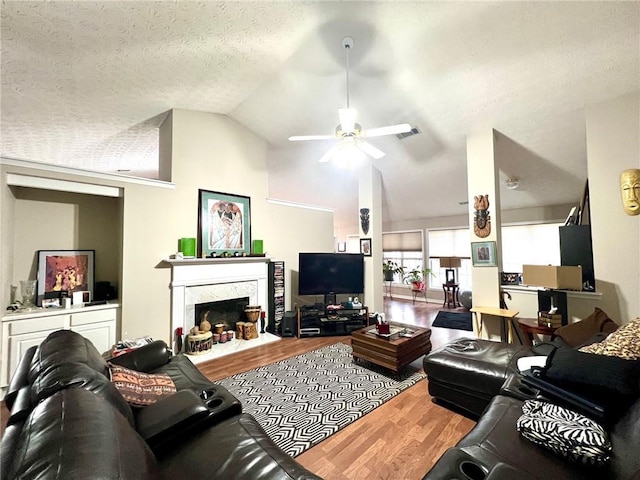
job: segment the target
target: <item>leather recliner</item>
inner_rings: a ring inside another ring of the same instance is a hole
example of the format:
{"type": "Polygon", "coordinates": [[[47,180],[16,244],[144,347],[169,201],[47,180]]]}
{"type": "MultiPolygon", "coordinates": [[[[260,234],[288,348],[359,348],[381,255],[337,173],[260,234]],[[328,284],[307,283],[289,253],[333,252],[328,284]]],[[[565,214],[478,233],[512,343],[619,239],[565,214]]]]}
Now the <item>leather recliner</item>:
{"type": "Polygon", "coordinates": [[[51,334],[40,346],[27,351],[11,380],[5,400],[10,413],[1,443],[1,479],[53,478],[84,479],[118,478],[122,480],[167,478],[228,479],[319,479],[279,448],[251,415],[242,412],[240,402],[221,386],[211,382],[183,355],[173,356],[164,342],[156,342],[110,360],[126,367],[149,373],[167,373],[176,385],[177,393],[163,398],[148,407],[132,408],[109,380],[109,366],[89,340],[72,331],[62,330],[51,334]]]}

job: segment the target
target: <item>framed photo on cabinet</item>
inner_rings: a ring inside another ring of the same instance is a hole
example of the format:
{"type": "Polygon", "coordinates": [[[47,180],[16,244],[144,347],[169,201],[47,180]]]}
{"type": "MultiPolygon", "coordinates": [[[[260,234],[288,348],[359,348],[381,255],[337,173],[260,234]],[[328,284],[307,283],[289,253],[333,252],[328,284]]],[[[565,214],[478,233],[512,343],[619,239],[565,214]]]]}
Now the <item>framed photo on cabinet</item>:
{"type": "MultiPolygon", "coordinates": [[[[87,291],[90,295],[94,288],[95,250],[39,250],[38,255],[38,263],[36,304],[42,307],[44,300],[57,299],[64,297],[71,297],[74,292],[87,291]]],[[[49,301],[44,304],[50,306],[56,302],[49,301]]]]}

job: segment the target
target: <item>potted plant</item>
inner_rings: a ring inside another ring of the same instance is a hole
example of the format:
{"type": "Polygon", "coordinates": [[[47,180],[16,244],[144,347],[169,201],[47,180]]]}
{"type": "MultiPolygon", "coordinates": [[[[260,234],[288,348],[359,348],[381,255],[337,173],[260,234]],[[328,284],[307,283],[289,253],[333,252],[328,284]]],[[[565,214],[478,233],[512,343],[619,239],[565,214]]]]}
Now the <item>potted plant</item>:
{"type": "Polygon", "coordinates": [[[395,274],[400,274],[401,278],[404,274],[404,268],[396,263],[388,260],[383,262],[383,268],[384,280],[389,282],[393,281],[395,274]]]}
{"type": "Polygon", "coordinates": [[[418,266],[406,273],[403,278],[406,283],[411,285],[412,290],[423,291],[425,288],[424,278],[428,275],[433,275],[431,268],[425,268],[423,269],[418,266]]]}

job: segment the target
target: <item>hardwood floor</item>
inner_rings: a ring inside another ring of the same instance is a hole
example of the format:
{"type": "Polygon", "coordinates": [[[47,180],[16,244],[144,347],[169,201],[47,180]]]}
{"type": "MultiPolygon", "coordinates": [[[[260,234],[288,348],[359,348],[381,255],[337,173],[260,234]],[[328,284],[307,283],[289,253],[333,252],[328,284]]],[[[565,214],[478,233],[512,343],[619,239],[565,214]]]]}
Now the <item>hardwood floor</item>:
{"type": "MultiPolygon", "coordinates": [[[[447,448],[453,445],[472,429],[476,422],[433,403],[427,392],[427,380],[422,380],[362,418],[297,457],[297,461],[313,472],[327,480],[389,479],[398,480],[421,479],[447,448]]],[[[350,336],[343,337],[285,338],[277,342],[227,356],[199,365],[202,372],[213,381],[338,342],[350,344],[350,336]]],[[[414,305],[410,300],[395,300],[385,299],[385,311],[387,319],[409,325],[430,327],[438,311],[444,309],[438,304],[418,302],[414,305]]],[[[434,349],[457,338],[473,334],[469,332],[439,328],[434,328],[431,339],[434,349]]],[[[0,409],[3,418],[0,429],[6,424],[7,413],[4,403],[0,409]]]]}
{"type": "MultiPolygon", "coordinates": [[[[427,392],[427,383],[424,379],[367,415],[295,458],[307,468],[327,480],[387,479],[402,480],[421,479],[447,448],[453,445],[472,429],[475,422],[433,403],[427,392]]],[[[228,356],[199,365],[202,372],[213,381],[337,342],[350,343],[350,336],[342,337],[286,338],[274,343],[228,356]]],[[[438,304],[385,299],[385,310],[387,319],[409,325],[429,327],[442,307],[438,304]]],[[[467,336],[472,332],[435,328],[431,338],[434,349],[456,338],[467,336]]]]}

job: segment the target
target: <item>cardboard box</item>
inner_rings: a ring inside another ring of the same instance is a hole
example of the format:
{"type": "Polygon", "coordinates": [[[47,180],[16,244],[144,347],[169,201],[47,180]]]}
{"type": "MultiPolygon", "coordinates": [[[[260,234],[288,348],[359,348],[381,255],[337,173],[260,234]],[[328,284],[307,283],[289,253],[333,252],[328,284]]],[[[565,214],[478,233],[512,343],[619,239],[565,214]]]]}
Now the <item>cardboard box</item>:
{"type": "Polygon", "coordinates": [[[582,266],[562,266],[540,265],[523,265],[523,284],[527,285],[547,287],[552,289],[575,290],[582,291],[582,266]]]}

